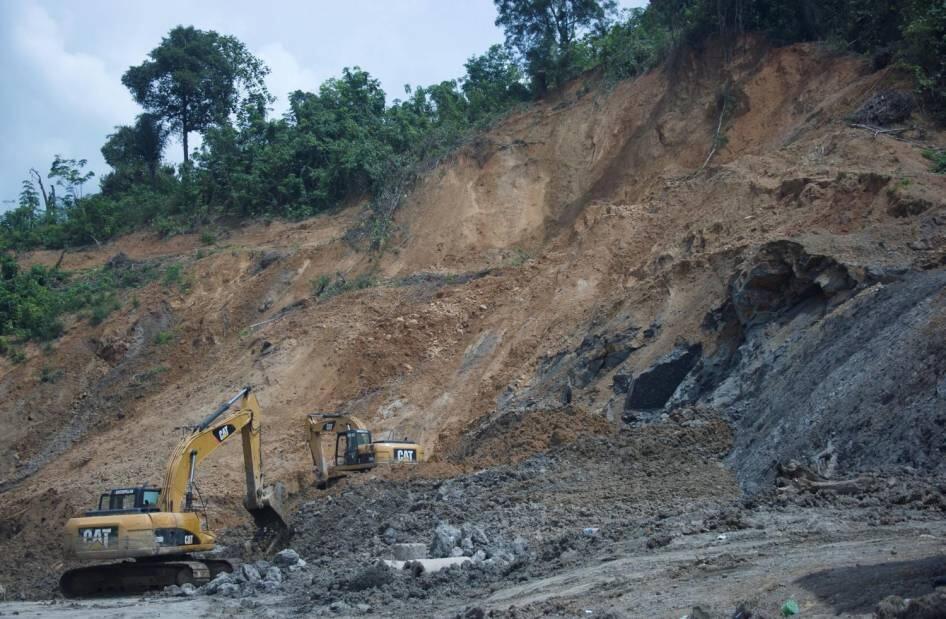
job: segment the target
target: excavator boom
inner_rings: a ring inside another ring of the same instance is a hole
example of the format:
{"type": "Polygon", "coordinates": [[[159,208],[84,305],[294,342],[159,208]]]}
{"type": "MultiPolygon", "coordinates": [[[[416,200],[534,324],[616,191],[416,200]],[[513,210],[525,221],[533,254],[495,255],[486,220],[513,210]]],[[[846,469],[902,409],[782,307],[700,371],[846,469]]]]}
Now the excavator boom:
{"type": "Polygon", "coordinates": [[[273,488],[264,488],[260,439],[261,423],[261,410],[256,396],[246,387],[195,426],[191,434],[183,438],[173,453],[168,465],[159,502],[161,512],[192,511],[194,477],[199,463],[234,435],[241,434],[244,460],[245,482],[244,505],[258,523],[286,526],[282,505],[282,494],[273,488]],[[230,410],[238,400],[243,400],[237,410],[230,410]]]}

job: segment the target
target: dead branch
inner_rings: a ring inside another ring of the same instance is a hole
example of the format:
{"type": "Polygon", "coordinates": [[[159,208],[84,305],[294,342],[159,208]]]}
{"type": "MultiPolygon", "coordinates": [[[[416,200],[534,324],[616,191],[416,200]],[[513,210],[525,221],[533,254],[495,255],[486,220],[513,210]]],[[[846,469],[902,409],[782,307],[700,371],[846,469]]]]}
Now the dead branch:
{"type": "Polygon", "coordinates": [[[63,249],[56,263],[53,268],[53,270],[59,269],[63,261],[63,260],[67,250],[63,249]]]}
{"type": "Polygon", "coordinates": [[[279,310],[275,316],[260,322],[249,325],[246,329],[251,331],[257,328],[277,321],[297,311],[305,308],[309,306],[309,299],[303,299],[279,310]]]}
{"type": "Polygon", "coordinates": [[[806,491],[814,493],[856,494],[865,492],[869,488],[870,480],[867,478],[854,478],[854,479],[831,481],[813,481],[805,479],[794,479],[790,485],[778,489],[783,492],[797,492],[806,491]]]}
{"type": "Polygon", "coordinates": [[[715,132],[713,140],[713,146],[705,161],[702,164],[697,173],[702,172],[706,167],[717,152],[720,142],[720,136],[726,111],[726,105],[724,104],[721,110],[716,131],[715,132]]]}
{"type": "Polygon", "coordinates": [[[940,151],[944,149],[935,145],[918,142],[901,137],[899,134],[908,130],[907,128],[899,129],[892,129],[886,130],[866,125],[854,123],[850,125],[853,128],[860,128],[869,131],[876,137],[883,135],[892,139],[897,140],[918,148],[940,151]]]}
{"type": "Polygon", "coordinates": [[[858,123],[851,123],[851,127],[863,129],[872,132],[874,137],[883,134],[900,134],[908,130],[908,128],[896,128],[886,129],[858,123]]]}
{"type": "Polygon", "coordinates": [[[724,100],[720,110],[720,113],[716,130],[713,138],[712,147],[707,157],[701,166],[690,175],[683,177],[683,180],[691,179],[703,172],[719,149],[722,129],[727,111],[728,106],[724,100]]]}

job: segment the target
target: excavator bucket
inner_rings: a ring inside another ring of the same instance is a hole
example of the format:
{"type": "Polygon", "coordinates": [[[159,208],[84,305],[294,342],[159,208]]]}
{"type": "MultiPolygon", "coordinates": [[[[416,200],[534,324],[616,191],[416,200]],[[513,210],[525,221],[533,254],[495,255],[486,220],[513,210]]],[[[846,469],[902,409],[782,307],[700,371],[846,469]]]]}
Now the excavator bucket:
{"type": "Polygon", "coordinates": [[[278,482],[272,486],[264,487],[256,505],[245,505],[252,516],[257,528],[257,539],[272,539],[274,544],[289,536],[290,528],[286,516],[284,505],[286,492],[283,484],[278,482]]]}

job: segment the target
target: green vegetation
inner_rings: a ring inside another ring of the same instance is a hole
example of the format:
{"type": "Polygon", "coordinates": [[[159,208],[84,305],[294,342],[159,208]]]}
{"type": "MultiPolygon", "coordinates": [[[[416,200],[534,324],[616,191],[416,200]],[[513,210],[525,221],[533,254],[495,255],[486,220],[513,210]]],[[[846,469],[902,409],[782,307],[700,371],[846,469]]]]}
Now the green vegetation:
{"type": "Polygon", "coordinates": [[[183,267],[180,263],[175,263],[168,266],[164,271],[161,281],[166,288],[177,288],[178,291],[186,294],[191,289],[191,279],[185,273],[183,267]]]}
{"type": "Polygon", "coordinates": [[[585,54],[585,46],[580,44],[579,36],[591,28],[600,32],[607,31],[608,16],[614,12],[616,4],[613,0],[495,0],[498,13],[496,25],[503,27],[506,34],[506,45],[517,52],[529,74],[534,92],[541,97],[551,86],[559,86],[576,75],[589,64],[585,54]]]}
{"type": "MultiPolygon", "coordinates": [[[[417,177],[497,119],[590,69],[610,80],[636,77],[669,58],[676,49],[697,48],[714,40],[730,46],[741,33],[760,32],[776,43],[822,40],[841,50],[872,55],[876,67],[895,63],[915,76],[916,90],[929,113],[946,122],[946,4],[919,0],[652,0],[647,8],[616,12],[613,0],[494,0],[506,41],[468,59],[463,77],[423,87],[406,87],[404,96],[389,103],[377,79],[359,67],[346,68],[313,92],[295,91],[283,116],[273,117],[264,79],[269,70],[234,37],[184,26],[174,27],[142,63],[127,70],[121,81],[145,111],[107,136],[101,152],[112,170],[101,178],[99,193],[85,193],[92,176],[85,160],[55,156],[46,174],[30,168],[15,208],[0,215],[0,251],[95,245],[128,231],[149,227],[163,236],[181,233],[222,219],[307,217],[365,198],[371,213],[347,238],[377,250],[385,247],[393,214],[417,177]],[[185,162],[175,169],[162,160],[169,135],[180,135],[185,162]],[[189,151],[188,133],[202,133],[201,148],[189,151]]],[[[62,332],[61,314],[85,311],[95,324],[120,307],[115,289],[142,284],[139,278],[158,275],[105,269],[77,276],[39,266],[23,269],[4,255],[0,283],[0,353],[22,358],[13,343],[27,340],[50,341],[62,332]]],[[[374,284],[373,280],[322,277],[313,282],[313,295],[321,299],[374,284]]],[[[192,284],[178,264],[160,273],[163,284],[186,293],[192,284]]],[[[713,141],[717,148],[725,143],[723,128],[733,102],[725,95],[720,101],[720,128],[713,141]]],[[[937,172],[946,171],[942,150],[927,153],[937,172]]],[[[214,245],[217,237],[206,231],[200,236],[203,245],[214,245]]]]}
{"type": "Polygon", "coordinates": [[[323,274],[309,282],[311,283],[312,296],[317,298],[328,288],[331,283],[331,277],[325,274],[323,274]]]}
{"type": "Polygon", "coordinates": [[[333,279],[324,274],[312,280],[311,284],[312,292],[312,296],[320,300],[326,300],[343,293],[355,290],[360,290],[377,286],[378,282],[376,278],[367,274],[362,274],[351,280],[346,279],[344,275],[338,272],[333,279]]]}
{"type": "Polygon", "coordinates": [[[153,340],[156,345],[163,346],[169,344],[175,340],[175,336],[173,332],[164,330],[159,332],[154,336],[153,340]]]}
{"type": "Polygon", "coordinates": [[[59,315],[66,310],[67,303],[64,295],[57,290],[63,283],[58,272],[39,266],[34,266],[26,271],[20,270],[16,262],[6,256],[0,256],[0,335],[6,339],[9,335],[15,340],[31,340],[46,341],[58,337],[62,332],[63,326],[59,320],[59,315]]]}
{"type": "Polygon", "coordinates": [[[52,384],[58,382],[58,380],[64,376],[64,370],[61,368],[55,368],[44,365],[41,370],[40,375],[40,382],[52,384]]]}
{"type": "Polygon", "coordinates": [[[105,267],[88,272],[72,274],[38,265],[23,270],[10,256],[0,254],[0,353],[12,357],[23,354],[14,344],[29,341],[47,342],[60,336],[64,328],[60,317],[66,314],[84,314],[92,324],[99,324],[112,312],[120,308],[118,290],[139,287],[154,279],[156,273],[154,267],[143,266],[125,269],[105,267]]]}
{"type": "Polygon", "coordinates": [[[226,123],[230,115],[237,111],[241,101],[268,102],[270,98],[264,82],[268,70],[260,60],[248,52],[243,43],[233,37],[189,27],[177,26],[171,30],[158,47],[149,53],[149,58],[140,65],[129,68],[122,78],[122,82],[129,90],[135,100],[166,128],[181,135],[185,170],[189,164],[188,136],[190,132],[203,132],[213,126],[226,123]]]}
{"type": "Polygon", "coordinates": [[[100,324],[114,311],[120,309],[121,305],[113,294],[107,294],[92,306],[89,320],[92,325],[96,325],[100,324]]]}
{"type": "MultiPolygon", "coordinates": [[[[474,133],[516,107],[593,68],[612,81],[637,76],[665,60],[674,48],[699,47],[711,39],[732,43],[743,32],[761,32],[777,43],[824,40],[840,49],[873,55],[877,66],[894,61],[915,75],[917,89],[928,111],[946,122],[946,4],[919,0],[653,0],[647,8],[616,12],[614,0],[493,0],[507,41],[467,60],[463,77],[424,87],[406,87],[404,97],[388,103],[378,81],[360,67],[346,68],[314,92],[296,91],[290,97],[288,112],[277,118],[270,115],[271,98],[263,81],[269,70],[234,37],[184,26],[174,27],[141,64],[128,69],[121,81],[146,111],[108,136],[101,150],[112,170],[101,179],[101,193],[86,196],[82,190],[92,176],[84,161],[56,156],[47,175],[30,169],[16,208],[0,216],[0,249],[63,248],[98,243],[122,233],[147,226],[164,235],[178,234],[222,218],[305,218],[359,199],[369,199],[373,213],[349,238],[380,250],[388,236],[391,216],[418,175],[471,138],[474,133]],[[185,162],[177,170],[161,160],[170,134],[181,137],[185,162]],[[190,132],[202,133],[202,147],[190,153],[187,138],[190,132]]],[[[208,246],[216,241],[209,232],[200,238],[208,246]]]]}
{"type": "Polygon", "coordinates": [[[940,174],[946,174],[946,150],[940,150],[928,149],[923,152],[924,157],[931,161],[933,171],[940,174]]]}

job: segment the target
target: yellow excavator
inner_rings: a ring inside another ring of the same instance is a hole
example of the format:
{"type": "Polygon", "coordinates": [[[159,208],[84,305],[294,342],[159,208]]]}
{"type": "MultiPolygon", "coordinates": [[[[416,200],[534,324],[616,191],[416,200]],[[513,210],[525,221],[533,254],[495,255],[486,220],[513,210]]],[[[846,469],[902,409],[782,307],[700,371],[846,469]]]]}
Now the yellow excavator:
{"type": "Polygon", "coordinates": [[[261,532],[277,537],[288,532],[282,508],[283,486],[265,487],[263,481],[260,441],[261,409],[250,387],[246,387],[195,426],[189,428],[172,455],[167,467],[162,488],[148,486],[112,489],[101,495],[97,509],[68,520],[65,529],[65,558],[82,560],[121,560],[68,570],[60,579],[60,589],[68,597],[114,593],[125,593],[188,583],[200,586],[219,573],[232,571],[237,564],[229,559],[202,557],[190,554],[215,549],[215,537],[200,514],[201,506],[195,499],[195,476],[199,463],[236,434],[242,435],[246,488],[244,505],[254,518],[261,532]]]}
{"type": "Polygon", "coordinates": [[[351,472],[365,471],[382,464],[412,464],[424,461],[424,450],[419,444],[409,441],[372,441],[371,433],[359,419],[353,416],[329,413],[312,413],[307,416],[306,424],[308,435],[308,441],[315,468],[317,485],[322,488],[351,472]],[[330,439],[330,448],[326,449],[324,438],[330,439]]]}

